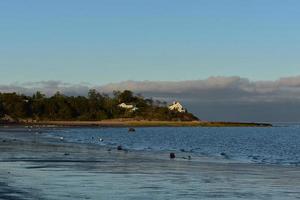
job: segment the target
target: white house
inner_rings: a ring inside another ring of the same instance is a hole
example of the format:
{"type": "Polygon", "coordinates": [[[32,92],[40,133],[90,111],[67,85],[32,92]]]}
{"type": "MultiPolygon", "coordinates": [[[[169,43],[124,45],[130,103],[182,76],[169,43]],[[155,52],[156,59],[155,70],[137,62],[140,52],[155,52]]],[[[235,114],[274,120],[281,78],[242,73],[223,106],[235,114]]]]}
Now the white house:
{"type": "Polygon", "coordinates": [[[178,101],[174,101],[172,105],[169,106],[169,110],[181,112],[180,113],[186,112],[186,111],[183,107],[178,101]]]}
{"type": "Polygon", "coordinates": [[[138,108],[132,105],[124,103],[122,103],[118,105],[119,107],[132,111],[136,111],[138,108]]]}

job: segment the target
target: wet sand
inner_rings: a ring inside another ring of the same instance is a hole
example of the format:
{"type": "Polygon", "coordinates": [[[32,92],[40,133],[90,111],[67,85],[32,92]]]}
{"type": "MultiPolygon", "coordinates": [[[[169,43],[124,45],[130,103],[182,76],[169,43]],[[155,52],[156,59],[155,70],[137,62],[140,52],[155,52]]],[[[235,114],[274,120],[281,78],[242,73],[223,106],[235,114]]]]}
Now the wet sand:
{"type": "Polygon", "coordinates": [[[167,152],[121,151],[95,145],[75,144],[67,143],[59,138],[48,138],[44,136],[47,129],[0,128],[0,199],[92,199],[300,199],[300,167],[295,166],[261,165],[220,160],[205,157],[189,160],[181,158],[188,156],[184,153],[178,155],[175,160],[170,160],[167,152]]]}

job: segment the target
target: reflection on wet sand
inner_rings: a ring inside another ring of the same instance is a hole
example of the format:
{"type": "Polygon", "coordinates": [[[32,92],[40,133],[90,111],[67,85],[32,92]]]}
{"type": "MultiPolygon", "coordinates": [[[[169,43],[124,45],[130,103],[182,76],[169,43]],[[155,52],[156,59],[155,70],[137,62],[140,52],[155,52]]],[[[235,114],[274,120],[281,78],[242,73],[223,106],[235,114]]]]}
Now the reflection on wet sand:
{"type": "Polygon", "coordinates": [[[161,152],[154,155],[150,152],[108,150],[107,148],[94,145],[74,144],[66,143],[43,137],[42,134],[35,134],[22,131],[10,131],[0,130],[0,140],[7,140],[0,143],[0,199],[123,199],[254,199],[296,199],[300,197],[300,168],[295,166],[260,165],[219,161],[204,157],[197,160],[185,160],[179,158],[186,156],[184,152],[175,159],[169,159],[169,154],[161,152]]]}

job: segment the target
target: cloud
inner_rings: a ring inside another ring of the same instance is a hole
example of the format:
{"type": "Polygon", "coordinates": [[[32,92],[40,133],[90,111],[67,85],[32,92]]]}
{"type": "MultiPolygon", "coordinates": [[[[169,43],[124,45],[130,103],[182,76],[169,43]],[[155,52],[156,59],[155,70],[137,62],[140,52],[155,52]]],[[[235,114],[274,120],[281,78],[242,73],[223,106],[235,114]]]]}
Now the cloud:
{"type": "Polygon", "coordinates": [[[55,81],[49,80],[51,81],[30,82],[20,83],[16,83],[8,85],[0,85],[0,92],[14,92],[29,95],[31,95],[37,91],[40,91],[47,95],[52,95],[58,91],[66,95],[87,95],[87,93],[90,87],[89,84],[85,83],[75,84],[66,83],[61,81],[55,81]]]}
{"type": "Polygon", "coordinates": [[[272,81],[252,81],[246,78],[236,76],[230,77],[212,77],[202,80],[172,81],[127,81],[99,86],[85,83],[73,84],[67,83],[60,81],[45,81],[37,82],[17,83],[6,85],[0,85],[0,92],[14,92],[28,94],[32,94],[37,91],[41,91],[48,95],[53,95],[57,90],[67,95],[87,95],[89,89],[94,88],[103,93],[110,93],[115,90],[124,90],[128,89],[145,96],[163,100],[170,102],[176,99],[182,101],[188,109],[197,114],[200,118],[210,120],[235,121],[300,121],[300,76],[282,78],[272,81]]]}
{"type": "Polygon", "coordinates": [[[152,95],[160,97],[174,97],[200,101],[224,101],[231,102],[235,101],[242,102],[274,102],[272,101],[300,100],[300,76],[296,77],[281,78],[281,79],[274,81],[251,81],[248,79],[234,76],[236,77],[213,77],[203,80],[181,81],[177,82],[155,81],[127,81],[119,83],[114,83],[103,86],[99,88],[101,91],[108,92],[114,90],[123,90],[128,89],[140,93],[152,95]]]}

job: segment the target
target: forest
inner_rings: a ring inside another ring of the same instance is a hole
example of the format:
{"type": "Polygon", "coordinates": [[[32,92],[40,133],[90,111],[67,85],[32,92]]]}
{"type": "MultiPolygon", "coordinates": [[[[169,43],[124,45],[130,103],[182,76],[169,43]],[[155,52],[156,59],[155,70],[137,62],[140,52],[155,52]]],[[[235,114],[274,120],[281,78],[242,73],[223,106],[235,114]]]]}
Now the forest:
{"type": "Polygon", "coordinates": [[[62,120],[91,121],[112,119],[129,118],[137,120],[149,120],[172,121],[187,121],[198,120],[193,114],[187,112],[183,113],[169,110],[166,102],[162,102],[158,100],[154,100],[150,98],[145,98],[140,95],[135,95],[132,91],[126,90],[121,92],[119,91],[115,91],[110,95],[99,93],[95,89],[91,89],[86,96],[67,96],[58,92],[51,96],[47,96],[39,91],[31,96],[27,96],[22,94],[12,93],[0,93],[0,118],[4,118],[8,116],[15,120],[35,120],[39,121],[48,120],[62,120]],[[139,109],[134,111],[122,108],[118,106],[121,103],[125,103],[133,105],[139,109]]]}

